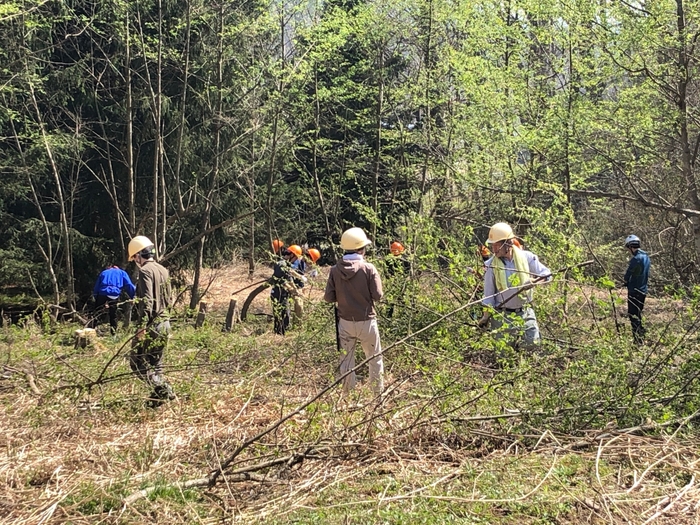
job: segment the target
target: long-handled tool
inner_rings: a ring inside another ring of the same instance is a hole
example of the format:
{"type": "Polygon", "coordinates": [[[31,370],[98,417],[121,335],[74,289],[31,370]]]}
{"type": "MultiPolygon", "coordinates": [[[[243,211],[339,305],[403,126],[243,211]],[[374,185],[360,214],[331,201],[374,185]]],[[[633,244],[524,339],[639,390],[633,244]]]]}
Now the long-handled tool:
{"type": "Polygon", "coordinates": [[[336,348],[339,353],[341,352],[341,346],[339,328],[339,315],[338,311],[337,306],[334,306],[335,325],[336,341],[336,348]]]}

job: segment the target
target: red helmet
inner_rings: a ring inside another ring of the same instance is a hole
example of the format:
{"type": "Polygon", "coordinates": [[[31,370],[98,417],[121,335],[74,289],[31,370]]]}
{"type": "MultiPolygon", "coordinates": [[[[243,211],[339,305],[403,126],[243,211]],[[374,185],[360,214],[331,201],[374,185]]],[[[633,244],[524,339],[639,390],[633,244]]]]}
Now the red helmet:
{"type": "Polygon", "coordinates": [[[312,248],[308,250],[308,252],[309,256],[314,263],[315,263],[320,259],[321,255],[319,250],[314,248],[312,248]]]}
{"type": "Polygon", "coordinates": [[[390,248],[391,253],[396,256],[401,255],[404,251],[405,250],[404,246],[400,243],[396,241],[391,243],[390,248]]]}
{"type": "Polygon", "coordinates": [[[279,253],[285,244],[284,242],[278,239],[274,239],[272,242],[272,246],[274,253],[279,253]]]}
{"type": "Polygon", "coordinates": [[[298,245],[292,245],[288,247],[288,250],[293,253],[296,257],[301,257],[302,255],[302,248],[298,245]]]}

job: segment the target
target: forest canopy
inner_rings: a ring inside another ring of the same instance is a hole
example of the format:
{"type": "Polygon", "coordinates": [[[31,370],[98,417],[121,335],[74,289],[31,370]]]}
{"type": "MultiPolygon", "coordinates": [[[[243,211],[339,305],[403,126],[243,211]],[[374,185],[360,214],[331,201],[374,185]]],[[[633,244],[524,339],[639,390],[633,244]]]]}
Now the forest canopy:
{"type": "Polygon", "coordinates": [[[579,259],[581,249],[592,252],[609,272],[620,270],[622,238],[630,232],[639,235],[655,258],[656,286],[677,289],[695,280],[700,249],[700,196],[697,183],[697,159],[700,142],[697,45],[699,9],[683,0],[645,2],[414,0],[332,0],[324,3],[264,2],[21,0],[0,5],[0,93],[1,286],[11,290],[33,289],[57,302],[74,303],[87,296],[97,271],[106,263],[125,263],[127,242],[133,235],[149,235],[169,267],[196,270],[191,305],[200,297],[199,268],[241,255],[255,263],[277,237],[317,245],[331,261],[340,231],[352,225],[365,228],[381,251],[399,237],[420,257],[465,252],[484,240],[489,224],[507,220],[534,248],[546,250],[553,268],[579,259]]]}

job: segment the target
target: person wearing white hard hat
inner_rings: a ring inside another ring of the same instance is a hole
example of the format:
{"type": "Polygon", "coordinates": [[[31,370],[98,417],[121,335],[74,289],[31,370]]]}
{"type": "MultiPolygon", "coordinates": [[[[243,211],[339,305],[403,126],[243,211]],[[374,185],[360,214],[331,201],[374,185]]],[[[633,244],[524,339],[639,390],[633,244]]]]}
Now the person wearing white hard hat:
{"type": "Polygon", "coordinates": [[[631,256],[628,267],[624,277],[624,282],[628,292],[628,315],[631,325],[634,339],[637,344],[643,344],[645,333],[645,329],[642,324],[642,313],[648,291],[648,279],[651,262],[648,255],[645,251],[641,250],[641,240],[635,235],[629,235],[625,240],[625,248],[629,250],[631,256]]]}
{"type": "Polygon", "coordinates": [[[539,328],[534,310],[531,305],[534,291],[530,289],[519,292],[519,288],[535,281],[551,279],[551,271],[541,263],[536,255],[515,245],[515,234],[508,223],[497,223],[490,228],[488,241],[493,255],[485,264],[483,305],[484,313],[478,324],[484,328],[488,323],[498,338],[508,337],[510,344],[528,349],[540,344],[539,328]]]}
{"type": "Polygon", "coordinates": [[[163,355],[167,345],[170,333],[169,310],[172,306],[172,294],[168,270],[154,260],[155,252],[155,245],[145,235],[132,238],[128,246],[129,260],[133,260],[139,267],[139,274],[136,286],[136,305],[138,320],[138,328],[134,337],[130,361],[131,369],[140,379],[153,388],[147,405],[152,408],[158,407],[166,400],[171,400],[175,398],[172,388],[165,379],[163,372],[163,355]]]}
{"type": "MultiPolygon", "coordinates": [[[[381,345],[376,314],[375,305],[383,296],[382,282],[375,266],[364,259],[366,248],[372,243],[361,228],[350,228],[342,234],[340,245],[345,255],[331,268],[323,300],[337,305],[337,335],[341,353],[340,374],[344,375],[355,367],[355,347],[357,343],[361,345],[367,359],[373,358],[369,363],[369,379],[371,388],[375,394],[380,395],[383,391],[383,362],[381,354],[381,345]]],[[[343,389],[346,394],[355,387],[356,377],[354,372],[343,379],[343,389]]]]}

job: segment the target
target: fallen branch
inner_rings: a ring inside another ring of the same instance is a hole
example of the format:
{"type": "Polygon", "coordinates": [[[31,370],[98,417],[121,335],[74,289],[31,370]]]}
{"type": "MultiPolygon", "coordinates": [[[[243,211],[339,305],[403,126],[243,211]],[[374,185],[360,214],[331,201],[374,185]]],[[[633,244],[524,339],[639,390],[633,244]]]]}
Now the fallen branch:
{"type": "MultiPolygon", "coordinates": [[[[253,474],[255,472],[275,466],[284,464],[289,468],[302,462],[309,457],[317,457],[312,455],[318,451],[310,447],[303,453],[290,454],[286,456],[234,470],[226,475],[226,480],[230,482],[255,481],[269,481],[268,476],[260,476],[253,474]]],[[[210,477],[189,480],[182,482],[176,482],[170,486],[181,489],[210,486],[210,477]]],[[[140,499],[147,497],[160,487],[158,486],[152,486],[133,493],[126,497],[123,501],[124,505],[129,505],[140,499]]]]}
{"type": "Polygon", "coordinates": [[[259,285],[268,281],[268,279],[263,279],[261,280],[256,282],[245,287],[235,291],[231,293],[231,295],[235,295],[254,286],[255,286],[259,285]]]}
{"type": "Polygon", "coordinates": [[[25,370],[24,374],[27,380],[30,389],[35,395],[40,396],[42,395],[41,391],[38,388],[35,382],[35,380],[34,376],[30,373],[26,371],[25,370]]]}

